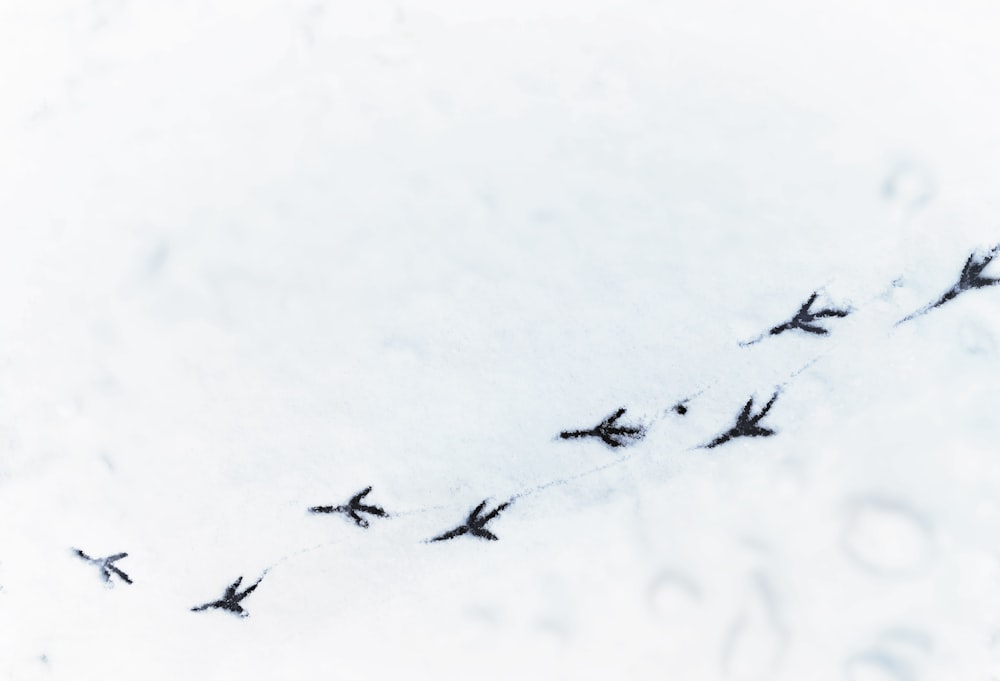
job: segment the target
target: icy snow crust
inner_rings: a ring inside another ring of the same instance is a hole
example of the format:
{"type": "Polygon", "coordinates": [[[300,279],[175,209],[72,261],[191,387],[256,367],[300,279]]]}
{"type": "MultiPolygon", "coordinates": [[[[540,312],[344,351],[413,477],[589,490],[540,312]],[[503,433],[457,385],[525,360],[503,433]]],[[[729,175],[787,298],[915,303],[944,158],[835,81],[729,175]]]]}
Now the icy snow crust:
{"type": "Polygon", "coordinates": [[[988,4],[540,2],[112,2],[4,2],[0,14],[0,679],[299,679],[987,679],[1000,673],[1000,461],[997,454],[1000,287],[976,289],[898,327],[896,322],[947,292],[972,251],[996,245],[1000,145],[996,9],[988,4]],[[559,433],[592,428],[621,408],[643,436],[620,447],[559,433]],[[814,291],[818,306],[852,310],[822,321],[829,334],[765,332],[790,319],[814,291]],[[730,428],[752,396],[754,414],[778,391],[759,435],[703,448],[730,428]],[[369,502],[386,511],[361,528],[347,513],[309,513],[311,507],[342,505],[370,485],[369,502]],[[486,527],[498,541],[467,533],[439,543],[427,541],[513,499],[486,527]],[[190,609],[242,591],[264,578],[239,604],[248,613],[190,609]],[[70,550],[112,562],[135,582],[131,586],[70,550]]]}

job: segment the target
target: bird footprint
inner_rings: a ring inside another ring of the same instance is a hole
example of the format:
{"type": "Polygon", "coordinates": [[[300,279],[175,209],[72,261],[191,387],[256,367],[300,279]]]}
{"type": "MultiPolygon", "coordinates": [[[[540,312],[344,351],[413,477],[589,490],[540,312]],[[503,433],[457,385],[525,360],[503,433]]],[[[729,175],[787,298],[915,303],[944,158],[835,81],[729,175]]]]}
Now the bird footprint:
{"type": "Polygon", "coordinates": [[[779,393],[776,391],[762,409],[756,414],[752,414],[754,398],[749,399],[738,416],[734,426],[703,447],[707,448],[713,448],[739,437],[768,437],[773,435],[777,432],[760,424],[776,401],[779,393]]]}
{"type": "Polygon", "coordinates": [[[386,517],[389,515],[380,507],[367,505],[361,502],[372,490],[372,486],[368,486],[363,490],[353,496],[347,504],[335,506],[318,506],[312,507],[308,510],[313,513],[340,513],[349,517],[359,526],[366,529],[369,525],[369,520],[361,516],[361,512],[380,517],[386,517]]]}
{"type": "Polygon", "coordinates": [[[469,534],[473,536],[492,541],[498,540],[497,536],[485,528],[485,525],[495,518],[510,505],[510,502],[504,502],[485,515],[481,515],[488,500],[484,500],[471,511],[464,524],[431,539],[430,542],[446,541],[465,534],[469,534]]]}
{"type": "Polygon", "coordinates": [[[827,335],[830,330],[818,324],[818,320],[829,318],[842,318],[848,316],[852,311],[851,309],[823,308],[814,312],[810,309],[818,297],[818,292],[814,292],[791,319],[770,329],[767,334],[763,334],[752,340],[740,344],[744,346],[752,345],[761,341],[767,335],[776,336],[788,331],[797,330],[816,335],[827,335]]]}
{"type": "Polygon", "coordinates": [[[964,292],[972,289],[988,287],[1000,283],[1000,279],[982,276],[982,272],[1000,252],[1000,243],[985,254],[981,254],[975,251],[970,255],[965,264],[957,282],[937,300],[912,313],[899,321],[898,325],[927,313],[931,310],[945,304],[964,292]]]}
{"type": "Polygon", "coordinates": [[[110,575],[115,574],[126,583],[131,584],[134,583],[127,574],[113,564],[119,560],[128,556],[128,554],[124,552],[101,558],[92,558],[79,549],[73,549],[74,553],[84,560],[100,567],[103,580],[109,585],[113,586],[110,575]]]}
{"type": "Polygon", "coordinates": [[[262,580],[263,576],[255,583],[241,592],[238,589],[242,581],[242,575],[226,589],[224,598],[191,608],[191,610],[196,612],[208,609],[222,609],[227,610],[243,618],[248,617],[249,614],[240,604],[247,596],[255,590],[262,580]]]}
{"type": "Polygon", "coordinates": [[[596,426],[590,429],[567,431],[560,432],[561,439],[571,439],[589,437],[597,437],[610,447],[614,448],[626,446],[642,439],[645,434],[645,428],[640,425],[619,425],[618,420],[626,413],[626,408],[622,407],[607,417],[596,426]]]}

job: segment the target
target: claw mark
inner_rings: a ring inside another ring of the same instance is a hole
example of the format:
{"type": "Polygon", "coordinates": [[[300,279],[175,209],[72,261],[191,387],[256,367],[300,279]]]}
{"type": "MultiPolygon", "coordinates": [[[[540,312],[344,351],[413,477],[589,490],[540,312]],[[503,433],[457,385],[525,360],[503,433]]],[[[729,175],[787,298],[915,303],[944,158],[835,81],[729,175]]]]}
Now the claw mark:
{"type": "Polygon", "coordinates": [[[606,418],[594,428],[587,430],[564,431],[559,434],[562,439],[590,437],[597,437],[610,447],[614,448],[626,446],[632,442],[640,440],[645,436],[645,429],[641,426],[616,425],[619,418],[625,414],[626,408],[622,407],[606,418]]]}
{"type": "Polygon", "coordinates": [[[215,601],[191,608],[191,610],[196,612],[212,608],[222,609],[227,610],[244,618],[250,614],[241,607],[240,602],[256,589],[263,577],[259,578],[256,583],[245,589],[241,592],[236,592],[242,581],[242,575],[237,580],[228,587],[223,598],[215,601]]]}
{"type": "Polygon", "coordinates": [[[496,517],[509,506],[511,502],[504,502],[484,516],[480,516],[488,500],[484,500],[469,514],[465,524],[429,540],[431,542],[446,541],[467,533],[491,541],[497,541],[498,537],[485,528],[486,524],[496,517]]]}
{"type": "Polygon", "coordinates": [[[927,657],[933,650],[933,639],[923,631],[910,629],[892,629],[880,635],[873,646],[848,658],[845,664],[846,677],[850,680],[876,677],[901,681],[913,681],[921,676],[920,672],[927,662],[927,657]]]}
{"type": "Polygon", "coordinates": [[[982,272],[1000,252],[1000,243],[985,254],[980,254],[975,250],[968,258],[957,282],[937,300],[916,311],[896,323],[898,325],[927,313],[931,310],[952,300],[965,291],[977,288],[983,288],[1000,283],[1000,279],[981,276],[982,272]]]}
{"type": "Polygon", "coordinates": [[[777,399],[779,393],[777,390],[763,408],[755,415],[750,414],[754,401],[752,396],[747,402],[738,416],[734,426],[707,444],[703,448],[713,448],[725,443],[732,439],[740,437],[766,437],[774,435],[777,431],[758,425],[765,417],[777,399]]]}
{"type": "Polygon", "coordinates": [[[814,312],[809,310],[818,297],[818,292],[814,292],[790,320],[774,327],[767,332],[750,341],[740,343],[741,346],[748,346],[758,343],[767,335],[775,336],[788,331],[797,329],[809,333],[817,335],[827,335],[829,330],[818,324],[817,320],[827,318],[842,318],[847,316],[854,310],[850,309],[824,308],[814,312]]]}
{"type": "Polygon", "coordinates": [[[848,515],[841,531],[841,543],[843,551],[857,566],[873,574],[888,575],[904,575],[919,571],[933,557],[935,549],[934,528],[921,513],[904,502],[876,497],[868,497],[852,501],[848,510],[848,515]]]}
{"type": "Polygon", "coordinates": [[[103,579],[106,583],[111,584],[111,573],[116,575],[125,582],[129,584],[133,583],[129,576],[113,564],[117,561],[129,555],[124,552],[101,558],[92,558],[79,549],[73,549],[75,554],[84,560],[93,564],[100,566],[103,579]]]}
{"type": "Polygon", "coordinates": [[[352,497],[347,505],[331,506],[320,506],[312,507],[308,510],[313,513],[343,513],[352,519],[356,525],[366,529],[369,525],[369,521],[365,518],[361,517],[360,513],[366,513],[374,516],[385,517],[389,515],[380,507],[367,505],[362,503],[362,499],[372,490],[372,486],[368,486],[363,490],[352,497]]]}

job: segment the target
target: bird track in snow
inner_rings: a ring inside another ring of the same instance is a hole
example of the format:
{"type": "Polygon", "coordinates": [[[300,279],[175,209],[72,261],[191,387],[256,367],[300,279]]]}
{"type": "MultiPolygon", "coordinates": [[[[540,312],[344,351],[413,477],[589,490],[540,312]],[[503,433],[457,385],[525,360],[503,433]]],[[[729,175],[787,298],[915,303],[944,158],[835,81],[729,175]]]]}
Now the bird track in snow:
{"type": "Polygon", "coordinates": [[[345,515],[352,519],[357,526],[364,528],[369,528],[369,520],[360,515],[363,513],[379,517],[389,517],[383,508],[364,504],[362,500],[373,490],[372,486],[368,486],[351,498],[347,504],[335,506],[317,506],[309,508],[310,512],[319,514],[340,513],[345,515]]]}

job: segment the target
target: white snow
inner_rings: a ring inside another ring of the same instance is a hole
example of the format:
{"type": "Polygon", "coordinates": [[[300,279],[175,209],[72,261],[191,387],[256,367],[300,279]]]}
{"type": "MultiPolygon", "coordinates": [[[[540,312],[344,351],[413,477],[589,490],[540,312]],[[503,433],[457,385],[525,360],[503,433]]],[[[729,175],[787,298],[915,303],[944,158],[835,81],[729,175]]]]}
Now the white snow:
{"type": "Polygon", "coordinates": [[[1000,677],[1000,465],[997,449],[1000,288],[974,290],[900,327],[894,323],[950,288],[972,250],[998,243],[996,178],[1000,176],[1000,12],[993,3],[588,0],[539,2],[191,0],[0,1],[0,679],[297,679],[991,679],[1000,677]],[[823,305],[854,308],[822,337],[790,332],[745,348],[738,345],[789,318],[814,290],[823,305]],[[594,440],[559,440],[561,430],[591,428],[620,406],[649,432],[637,445],[613,450],[594,440]],[[766,423],[778,434],[698,449],[728,428],[751,395],[759,406],[781,387],[766,423]],[[489,527],[500,540],[426,541],[460,524],[481,500],[497,503],[519,496],[489,527]],[[309,506],[341,504],[370,484],[370,500],[392,514],[363,530],[341,516],[308,514],[309,506]],[[218,598],[239,575],[247,586],[265,576],[243,603],[250,617],[189,608],[218,598]],[[118,564],[136,583],[108,588],[70,546],[96,557],[129,552],[118,564]]]}

